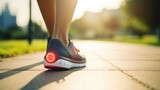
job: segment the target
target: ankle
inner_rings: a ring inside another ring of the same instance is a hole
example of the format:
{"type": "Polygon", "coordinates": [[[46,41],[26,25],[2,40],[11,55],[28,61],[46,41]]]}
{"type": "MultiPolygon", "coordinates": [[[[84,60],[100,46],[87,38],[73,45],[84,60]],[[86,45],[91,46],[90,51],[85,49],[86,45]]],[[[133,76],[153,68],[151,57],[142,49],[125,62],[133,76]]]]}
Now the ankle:
{"type": "Polygon", "coordinates": [[[63,40],[59,40],[66,46],[70,45],[69,44],[69,40],[67,39],[63,40]]]}
{"type": "Polygon", "coordinates": [[[68,46],[69,45],[69,41],[68,38],[61,37],[63,38],[57,37],[50,37],[50,39],[57,39],[61,41],[62,42],[64,46],[68,46]]]}

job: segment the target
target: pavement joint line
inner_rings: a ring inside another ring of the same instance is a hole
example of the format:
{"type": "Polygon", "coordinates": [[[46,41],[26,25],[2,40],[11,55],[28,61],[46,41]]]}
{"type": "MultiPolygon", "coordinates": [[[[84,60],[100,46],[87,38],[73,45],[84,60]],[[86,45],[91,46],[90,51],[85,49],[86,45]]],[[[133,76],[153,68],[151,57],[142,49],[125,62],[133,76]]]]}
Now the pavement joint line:
{"type": "MultiPolygon", "coordinates": [[[[21,69],[17,70],[9,69],[0,69],[0,71],[6,71],[10,70],[15,71],[44,71],[46,69],[35,69],[25,70],[21,69]]],[[[120,71],[117,69],[83,69],[85,70],[80,70],[83,71],[120,71]]],[[[123,71],[143,71],[156,72],[160,72],[160,70],[124,70],[123,68],[123,71]]],[[[80,71],[78,70],[71,69],[69,70],[65,70],[68,71],[80,71]]],[[[47,68],[46,70],[48,70],[47,68]]],[[[54,70],[53,69],[53,71],[54,71],[54,70]]]]}
{"type": "MultiPolygon", "coordinates": [[[[99,69],[96,70],[92,69],[94,70],[90,69],[89,69],[87,70],[62,70],[65,71],[120,71],[116,69],[101,70],[97,70],[99,69]]],[[[29,70],[11,70],[14,71],[45,71],[49,69],[43,70],[45,69],[33,69],[29,70]]],[[[4,70],[0,70],[1,71],[5,71],[9,69],[2,69],[4,70]]],[[[61,70],[51,70],[54,71],[63,71],[61,70]]],[[[0,72],[0,74],[1,74],[1,73],[0,72]]]]}
{"type": "Polygon", "coordinates": [[[154,61],[159,62],[160,60],[159,59],[157,60],[149,59],[151,60],[142,59],[112,59],[112,61],[118,61],[119,62],[124,61],[134,61],[132,60],[137,61],[154,61]],[[119,61],[117,60],[121,60],[119,61]]]}
{"type": "Polygon", "coordinates": [[[105,61],[111,65],[116,68],[121,72],[127,76],[131,78],[131,79],[139,84],[140,84],[145,87],[151,90],[159,90],[155,88],[148,84],[144,82],[139,80],[133,76],[124,71],[117,66],[110,62],[106,59],[98,55],[93,52],[90,52],[101,59],[105,61]]]}
{"type": "Polygon", "coordinates": [[[160,70],[127,70],[121,69],[124,71],[143,71],[156,72],[160,72],[160,70]]]}

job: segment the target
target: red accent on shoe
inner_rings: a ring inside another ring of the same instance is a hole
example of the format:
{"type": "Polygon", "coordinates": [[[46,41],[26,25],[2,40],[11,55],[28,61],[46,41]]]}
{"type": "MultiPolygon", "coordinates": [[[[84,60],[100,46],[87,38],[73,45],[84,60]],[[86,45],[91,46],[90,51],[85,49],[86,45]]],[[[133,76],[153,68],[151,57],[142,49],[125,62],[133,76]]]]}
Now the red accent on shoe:
{"type": "Polygon", "coordinates": [[[74,47],[74,49],[76,52],[80,52],[80,50],[74,47]]]}
{"type": "Polygon", "coordinates": [[[46,60],[48,63],[52,63],[56,62],[58,57],[55,53],[51,52],[50,52],[46,54],[46,60]]]}
{"type": "Polygon", "coordinates": [[[54,66],[43,66],[47,69],[66,69],[64,67],[54,66]]]}

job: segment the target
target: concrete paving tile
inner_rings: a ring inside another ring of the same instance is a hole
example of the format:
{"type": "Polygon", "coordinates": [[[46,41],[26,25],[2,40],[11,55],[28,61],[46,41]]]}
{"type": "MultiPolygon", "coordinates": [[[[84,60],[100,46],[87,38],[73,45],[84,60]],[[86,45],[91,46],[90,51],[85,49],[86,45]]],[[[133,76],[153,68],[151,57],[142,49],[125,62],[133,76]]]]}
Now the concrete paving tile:
{"type": "MultiPolygon", "coordinates": [[[[87,90],[148,90],[147,88],[135,82],[130,78],[118,71],[24,71],[22,72],[5,78],[0,81],[0,90],[19,90],[17,89],[26,90],[38,90],[36,89],[45,90],[87,90]]],[[[14,73],[15,71],[11,72],[14,73]]]]}
{"type": "Polygon", "coordinates": [[[160,60],[160,47],[156,47],[145,45],[130,44],[126,43],[109,42],[97,41],[89,41],[84,42],[80,41],[82,42],[75,42],[76,46],[82,48],[79,50],[85,50],[91,53],[93,53],[103,56],[101,57],[105,57],[109,59],[139,59],[156,60],[160,60]]]}
{"type": "Polygon", "coordinates": [[[136,78],[140,81],[144,82],[146,84],[153,86],[155,89],[160,90],[160,86],[159,88],[160,82],[160,72],[150,71],[126,71],[127,73],[131,75],[135,78],[136,78]]]}
{"type": "Polygon", "coordinates": [[[107,59],[108,60],[118,60],[116,59],[125,60],[131,60],[129,59],[138,60],[140,59],[147,60],[159,60],[154,58],[154,59],[152,58],[154,57],[151,57],[143,55],[137,54],[139,53],[135,54],[130,52],[118,51],[102,51],[100,52],[96,52],[95,54],[102,57],[107,59]]]}
{"type": "Polygon", "coordinates": [[[19,70],[26,70],[30,69],[34,67],[42,64],[42,61],[32,60],[34,61],[21,60],[22,61],[16,60],[7,60],[9,61],[4,61],[0,63],[0,70],[10,70],[14,69],[19,70]]]}
{"type": "Polygon", "coordinates": [[[151,70],[158,71],[159,70],[160,72],[160,61],[110,61],[112,64],[118,67],[123,70],[151,70]]]}

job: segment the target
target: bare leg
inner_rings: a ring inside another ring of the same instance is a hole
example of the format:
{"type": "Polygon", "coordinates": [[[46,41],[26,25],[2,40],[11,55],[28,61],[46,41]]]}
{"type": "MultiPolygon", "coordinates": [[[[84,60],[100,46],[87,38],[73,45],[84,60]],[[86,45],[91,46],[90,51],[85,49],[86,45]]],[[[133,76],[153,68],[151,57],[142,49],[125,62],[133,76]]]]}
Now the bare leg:
{"type": "Polygon", "coordinates": [[[42,15],[46,24],[49,34],[52,38],[53,39],[59,39],[63,44],[67,46],[69,44],[68,37],[69,29],[73,15],[74,11],[76,6],[77,0],[38,0],[38,3],[41,10],[42,15]]]}
{"type": "Polygon", "coordinates": [[[44,20],[49,34],[49,37],[51,37],[53,32],[54,26],[54,22],[55,14],[56,14],[55,11],[56,10],[55,6],[56,8],[55,4],[56,6],[56,1],[54,0],[37,0],[38,4],[42,14],[44,20]]]}
{"type": "Polygon", "coordinates": [[[52,35],[52,38],[56,38],[62,41],[64,44],[65,45],[67,46],[69,44],[68,37],[69,30],[71,22],[73,15],[77,2],[77,0],[56,0],[56,13],[55,26],[54,31],[52,35]]]}

